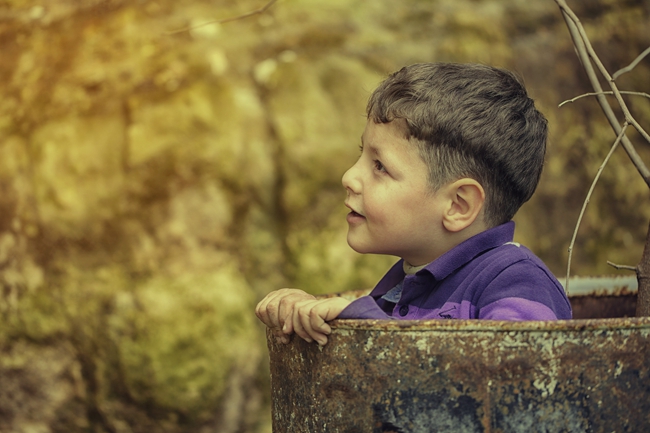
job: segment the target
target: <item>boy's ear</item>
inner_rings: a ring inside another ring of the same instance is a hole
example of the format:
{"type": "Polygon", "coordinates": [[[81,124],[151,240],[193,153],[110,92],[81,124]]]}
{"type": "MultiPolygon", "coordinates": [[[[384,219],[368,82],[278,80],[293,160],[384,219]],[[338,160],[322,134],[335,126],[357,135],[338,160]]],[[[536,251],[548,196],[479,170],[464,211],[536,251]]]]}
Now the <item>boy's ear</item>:
{"type": "Polygon", "coordinates": [[[443,224],[446,229],[451,232],[458,232],[468,227],[480,216],[485,200],[485,192],[481,184],[475,180],[470,178],[463,178],[453,182],[446,187],[449,201],[445,212],[443,216],[443,224]]]}

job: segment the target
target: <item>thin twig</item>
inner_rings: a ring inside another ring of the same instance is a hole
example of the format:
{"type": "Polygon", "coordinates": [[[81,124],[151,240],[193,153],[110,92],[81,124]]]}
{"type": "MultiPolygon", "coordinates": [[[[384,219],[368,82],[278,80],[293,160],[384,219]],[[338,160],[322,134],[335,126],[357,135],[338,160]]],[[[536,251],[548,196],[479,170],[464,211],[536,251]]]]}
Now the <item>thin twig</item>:
{"type": "Polygon", "coordinates": [[[610,261],[607,261],[607,264],[613,267],[618,270],[625,270],[636,271],[637,269],[636,267],[625,265],[616,264],[610,261]]]}
{"type": "MultiPolygon", "coordinates": [[[[587,47],[588,39],[584,40],[578,26],[581,22],[570,9],[564,0],[555,0],[561,10],[573,41],[579,58],[594,90],[598,94],[596,98],[608,121],[617,135],[620,134],[621,126],[604,94],[598,78],[591,62],[587,47]]],[[[647,186],[650,187],[650,171],[638,154],[632,143],[627,137],[623,137],[622,144],[626,152],[647,186]]],[[[618,90],[612,89],[614,95],[618,90]]]]}
{"type": "Polygon", "coordinates": [[[260,8],[246,13],[241,15],[236,16],[218,20],[214,20],[208,21],[204,23],[168,32],[166,33],[169,35],[190,31],[210,24],[222,24],[228,22],[244,19],[256,15],[265,13],[277,0],[271,0],[260,8]]]}
{"type": "Polygon", "coordinates": [[[648,47],[645,51],[640,54],[631,64],[626,67],[623,68],[616,72],[612,75],[612,79],[615,80],[621,75],[625,73],[629,72],[634,69],[639,62],[650,53],[650,47],[648,47]]]}
{"type": "MultiPolygon", "coordinates": [[[[613,95],[613,91],[605,91],[597,93],[595,92],[588,93],[574,97],[574,98],[564,101],[558,105],[558,109],[568,103],[572,103],[582,98],[591,96],[606,95],[613,95]]],[[[621,95],[622,94],[637,96],[641,96],[650,99],[650,94],[642,92],[626,91],[620,91],[621,95]]]]}
{"type": "Polygon", "coordinates": [[[635,128],[646,141],[650,144],[650,136],[633,117],[624,101],[616,84],[594,50],[591,44],[584,28],[579,19],[571,9],[567,5],[565,0],[556,0],[562,9],[564,15],[570,19],[577,30],[583,44],[583,46],[603,77],[607,80],[620,107],[623,112],[626,121],[635,128]]]}
{"type": "Polygon", "coordinates": [[[578,231],[587,206],[590,201],[591,196],[603,170],[613,153],[624,136],[628,125],[625,121],[621,128],[621,131],[617,137],[610,150],[603,162],[600,166],[594,179],[591,185],[579,215],[568,250],[568,255],[567,272],[565,286],[565,290],[568,294],[570,273],[573,250],[577,236],[578,231]]]}

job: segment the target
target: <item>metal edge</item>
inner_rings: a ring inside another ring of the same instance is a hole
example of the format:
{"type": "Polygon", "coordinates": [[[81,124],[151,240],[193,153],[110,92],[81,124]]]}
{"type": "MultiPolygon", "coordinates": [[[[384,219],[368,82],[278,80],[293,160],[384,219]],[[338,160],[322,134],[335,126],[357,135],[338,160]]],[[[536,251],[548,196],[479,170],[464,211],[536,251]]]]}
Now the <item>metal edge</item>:
{"type": "Polygon", "coordinates": [[[386,332],[429,332],[434,331],[459,332],[472,331],[495,332],[530,331],[543,332],[572,332],[590,330],[637,329],[650,329],[650,317],[631,317],[629,318],[580,319],[549,321],[517,321],[469,320],[378,320],[356,319],[340,319],[330,322],[333,332],[340,330],[378,330],[386,332]]]}

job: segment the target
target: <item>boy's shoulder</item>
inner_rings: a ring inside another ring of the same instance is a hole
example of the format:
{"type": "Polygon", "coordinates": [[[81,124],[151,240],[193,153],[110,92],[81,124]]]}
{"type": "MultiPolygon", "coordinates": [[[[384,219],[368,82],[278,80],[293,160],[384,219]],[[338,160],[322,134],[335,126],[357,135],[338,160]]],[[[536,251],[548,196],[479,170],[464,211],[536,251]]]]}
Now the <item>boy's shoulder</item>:
{"type": "Polygon", "coordinates": [[[464,268],[464,273],[473,272],[477,270],[488,273],[497,273],[508,267],[514,266],[524,268],[529,267],[538,268],[556,282],[556,279],[541,259],[525,246],[513,240],[515,228],[515,223],[511,221],[502,225],[490,228],[480,233],[451,249],[437,261],[432,263],[432,270],[436,268],[464,268]]]}
{"type": "Polygon", "coordinates": [[[483,271],[482,282],[478,284],[479,292],[475,294],[477,298],[477,306],[497,305],[509,302],[515,304],[527,304],[534,303],[547,306],[553,311],[556,317],[566,319],[571,317],[571,308],[570,303],[562,285],[541,259],[526,247],[515,242],[509,242],[489,251],[481,261],[480,267],[483,271]]]}
{"type": "Polygon", "coordinates": [[[521,262],[522,265],[528,265],[538,267],[549,273],[550,272],[544,262],[534,253],[524,245],[513,241],[508,241],[486,252],[484,259],[491,262],[495,265],[502,267],[512,265],[521,262]]]}
{"type": "Polygon", "coordinates": [[[486,286],[492,281],[497,279],[501,280],[505,278],[516,281],[521,285],[525,282],[539,286],[550,286],[564,293],[562,286],[558,280],[541,259],[525,246],[517,242],[510,241],[488,250],[471,260],[467,265],[468,271],[475,273],[485,282],[481,285],[486,286]]]}

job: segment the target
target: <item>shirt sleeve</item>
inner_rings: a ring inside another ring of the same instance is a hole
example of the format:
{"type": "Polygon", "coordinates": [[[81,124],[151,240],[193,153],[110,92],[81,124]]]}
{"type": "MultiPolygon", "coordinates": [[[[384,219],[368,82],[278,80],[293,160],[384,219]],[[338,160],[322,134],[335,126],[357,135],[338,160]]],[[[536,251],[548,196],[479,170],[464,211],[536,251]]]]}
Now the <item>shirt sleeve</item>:
{"type": "Polygon", "coordinates": [[[556,279],[545,270],[528,260],[524,260],[506,268],[483,290],[477,303],[479,319],[520,321],[529,320],[548,320],[571,319],[571,307],[562,287],[556,279]]]}
{"type": "Polygon", "coordinates": [[[480,309],[478,319],[493,320],[523,321],[530,320],[555,320],[559,319],[556,313],[549,307],[539,302],[530,300],[523,298],[511,297],[497,300],[480,309]]]}
{"type": "Polygon", "coordinates": [[[337,319],[393,319],[380,308],[375,299],[370,296],[363,296],[350,303],[337,317],[337,319]]]}

